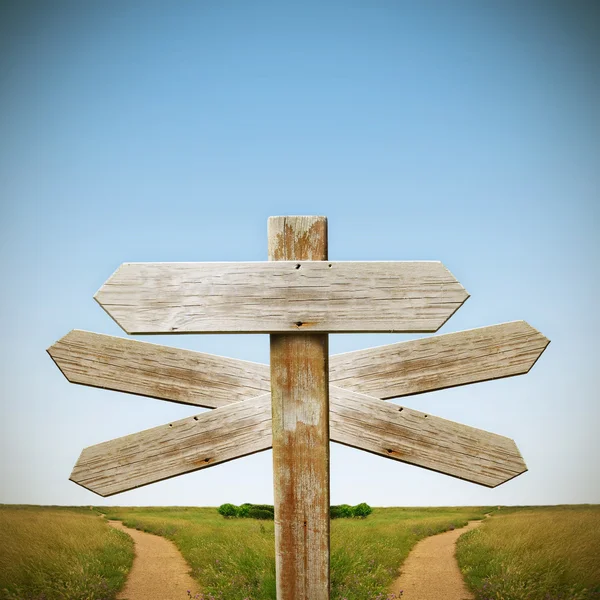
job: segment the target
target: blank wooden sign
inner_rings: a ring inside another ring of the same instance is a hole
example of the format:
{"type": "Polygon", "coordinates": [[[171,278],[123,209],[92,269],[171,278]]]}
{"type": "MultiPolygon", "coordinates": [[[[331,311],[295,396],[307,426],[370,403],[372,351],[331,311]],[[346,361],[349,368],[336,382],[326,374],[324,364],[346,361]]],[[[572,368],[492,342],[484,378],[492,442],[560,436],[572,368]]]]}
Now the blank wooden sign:
{"type": "MultiPolygon", "coordinates": [[[[269,371],[266,365],[83,331],[74,330],[47,350],[70,382],[144,395],[192,405],[219,408],[216,412],[206,413],[85,449],[70,479],[102,495],[110,495],[170,477],[208,467],[271,447],[269,371]]],[[[331,421],[331,440],[391,459],[427,468],[492,488],[526,471],[525,464],[513,440],[403,407],[383,403],[380,399],[412,394],[527,373],[550,341],[525,321],[519,321],[357,351],[331,357],[330,417],[331,421]]]]}
{"type": "MultiPolygon", "coordinates": [[[[183,474],[192,472],[271,448],[271,397],[267,394],[86,448],[82,452],[70,477],[72,481],[102,496],[108,496],[183,474]]],[[[330,386],[330,440],[387,458],[428,469],[488,487],[495,487],[525,472],[527,468],[514,441],[508,438],[356,393],[330,386]]]]}
{"type": "Polygon", "coordinates": [[[277,598],[281,600],[329,600],[329,440],[489,487],[500,485],[528,470],[515,443],[511,439],[381,400],[527,373],[547,346],[548,340],[524,321],[520,321],[352,352],[329,359],[327,334],[371,332],[409,333],[437,331],[467,299],[469,294],[441,262],[334,262],[327,259],[327,218],[316,216],[270,217],[268,228],[269,262],[213,263],[124,263],[97,292],[95,299],[128,334],[259,333],[271,334],[271,369],[264,365],[74,330],[47,350],[61,371],[71,382],[216,409],[84,449],[71,474],[71,480],[98,494],[106,496],[273,448],[277,598]]]}
{"type": "Polygon", "coordinates": [[[276,261],[237,263],[124,263],[96,294],[95,299],[126,332],[132,334],[200,333],[373,332],[434,332],[444,324],[468,297],[468,293],[441,262],[340,262],[318,261],[276,261]]]}
{"type": "MultiPolygon", "coordinates": [[[[66,378],[73,383],[131,393],[196,406],[216,408],[270,392],[270,377],[268,365],[79,330],[73,330],[49,348],[48,352],[66,378]]],[[[531,369],[549,343],[548,339],[524,320],[360,350],[330,357],[330,381],[336,386],[383,399],[417,394],[462,385],[525,374],[531,369]]]]}

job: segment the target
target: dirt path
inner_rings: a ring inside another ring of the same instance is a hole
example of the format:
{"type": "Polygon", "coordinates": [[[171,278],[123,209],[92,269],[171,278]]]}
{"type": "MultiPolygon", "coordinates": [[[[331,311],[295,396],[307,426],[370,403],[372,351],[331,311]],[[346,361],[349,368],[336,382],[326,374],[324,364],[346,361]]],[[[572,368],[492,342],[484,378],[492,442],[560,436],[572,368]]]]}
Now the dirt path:
{"type": "Polygon", "coordinates": [[[108,521],[109,525],[130,535],[135,542],[135,557],[132,568],[124,588],[117,596],[118,600],[187,600],[189,589],[193,595],[198,592],[197,584],[189,574],[189,567],[174,544],[165,538],[126,527],[119,521],[108,521]]]}
{"type": "Polygon", "coordinates": [[[402,566],[400,576],[389,590],[397,595],[403,590],[402,600],[472,600],[474,597],[466,587],[455,557],[455,547],[457,539],[464,533],[479,526],[482,521],[472,521],[465,527],[426,538],[417,543],[402,566]]]}

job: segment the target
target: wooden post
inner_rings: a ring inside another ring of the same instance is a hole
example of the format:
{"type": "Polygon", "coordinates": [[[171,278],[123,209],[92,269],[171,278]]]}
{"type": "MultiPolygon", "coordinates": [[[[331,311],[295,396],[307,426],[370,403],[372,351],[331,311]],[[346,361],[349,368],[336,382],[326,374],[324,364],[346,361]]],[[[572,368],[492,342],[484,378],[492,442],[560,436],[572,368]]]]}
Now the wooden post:
{"type": "MultiPolygon", "coordinates": [[[[270,355],[272,412],[277,600],[329,600],[329,548],[330,532],[329,509],[330,498],[329,479],[329,431],[328,334],[293,333],[270,335],[270,355]]],[[[303,261],[312,260],[327,260],[327,221],[325,217],[270,217],[268,223],[268,242],[269,260],[303,261]]],[[[298,321],[298,329],[311,326],[298,321]]],[[[295,267],[301,277],[301,262],[295,267]]]]}

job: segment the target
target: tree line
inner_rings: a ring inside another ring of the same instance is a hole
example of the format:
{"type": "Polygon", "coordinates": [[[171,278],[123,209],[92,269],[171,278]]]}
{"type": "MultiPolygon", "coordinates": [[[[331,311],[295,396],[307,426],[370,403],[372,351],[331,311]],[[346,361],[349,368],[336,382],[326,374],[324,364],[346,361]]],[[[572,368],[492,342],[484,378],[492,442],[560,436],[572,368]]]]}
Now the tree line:
{"type": "MultiPolygon", "coordinates": [[[[274,505],[245,503],[239,506],[229,503],[224,503],[216,509],[223,517],[230,518],[252,518],[262,520],[274,520],[274,505]]],[[[330,506],[330,519],[343,518],[365,518],[372,513],[373,509],[368,504],[364,502],[354,506],[346,504],[330,506]]]]}

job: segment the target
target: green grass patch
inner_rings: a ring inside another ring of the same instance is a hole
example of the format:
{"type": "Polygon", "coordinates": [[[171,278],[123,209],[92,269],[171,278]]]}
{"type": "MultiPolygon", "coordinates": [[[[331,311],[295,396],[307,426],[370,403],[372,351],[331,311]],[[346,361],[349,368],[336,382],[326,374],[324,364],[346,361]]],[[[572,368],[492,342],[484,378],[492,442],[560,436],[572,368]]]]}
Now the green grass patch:
{"type": "MultiPolygon", "coordinates": [[[[249,519],[223,519],[214,508],[115,508],[98,509],[107,512],[107,517],[122,520],[126,526],[162,535],[174,541],[192,568],[192,573],[207,597],[211,595],[217,600],[275,600],[274,522],[249,519]]],[[[465,525],[469,520],[481,518],[488,509],[478,508],[376,508],[367,519],[334,519],[331,524],[331,558],[332,600],[370,600],[387,598],[387,589],[397,576],[399,566],[417,541],[430,535],[465,525]]]]}
{"type": "Polygon", "coordinates": [[[600,600],[600,506],[528,507],[503,509],[497,512],[479,528],[462,536],[458,543],[457,555],[462,572],[478,600],[600,600]]]}
{"type": "Polygon", "coordinates": [[[133,560],[133,542],[128,536],[111,528],[99,517],[97,512],[87,509],[52,507],[0,506],[0,600],[112,600],[125,581],[133,560]]]}

